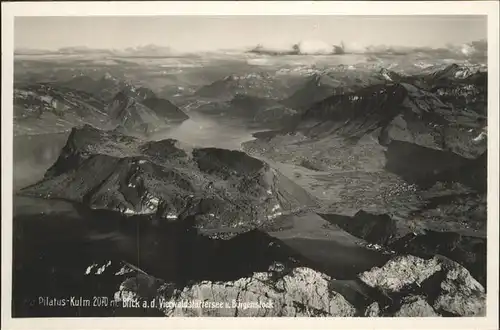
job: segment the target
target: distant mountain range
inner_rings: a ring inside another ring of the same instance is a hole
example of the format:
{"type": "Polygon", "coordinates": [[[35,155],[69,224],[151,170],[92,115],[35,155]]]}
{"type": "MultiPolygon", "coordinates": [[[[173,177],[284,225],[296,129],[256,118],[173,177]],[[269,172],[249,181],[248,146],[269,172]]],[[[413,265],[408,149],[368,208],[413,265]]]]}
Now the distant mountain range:
{"type": "Polygon", "coordinates": [[[88,55],[93,54],[119,56],[142,56],[140,57],[171,56],[178,55],[179,53],[174,51],[169,47],[158,46],[150,44],[149,45],[134,47],[130,47],[123,49],[105,49],[91,48],[84,46],[66,47],[55,50],[21,48],[14,50],[14,55],[88,55]]]}

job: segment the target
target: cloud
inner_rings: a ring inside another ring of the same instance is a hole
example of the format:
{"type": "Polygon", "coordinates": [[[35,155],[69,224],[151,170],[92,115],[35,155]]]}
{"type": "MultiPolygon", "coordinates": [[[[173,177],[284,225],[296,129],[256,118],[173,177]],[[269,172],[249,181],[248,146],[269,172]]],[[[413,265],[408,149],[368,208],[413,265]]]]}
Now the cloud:
{"type": "Polygon", "coordinates": [[[309,55],[309,54],[314,55],[323,55],[332,54],[333,50],[333,45],[327,43],[322,41],[316,40],[305,40],[307,41],[302,41],[297,44],[297,47],[300,54],[309,55]]]}
{"type": "MultiPolygon", "coordinates": [[[[342,42],[339,44],[333,44],[318,40],[303,40],[296,43],[281,42],[270,45],[260,44],[253,48],[249,48],[245,50],[233,50],[232,53],[238,54],[244,51],[265,55],[277,56],[282,55],[322,55],[345,54],[390,55],[400,55],[417,54],[425,56],[444,58],[477,59],[483,59],[487,57],[487,41],[483,39],[464,44],[452,45],[447,45],[441,48],[397,46],[391,45],[364,45],[355,41],[342,42]]],[[[144,45],[146,46],[131,47],[121,50],[99,49],[95,49],[84,47],[67,47],[54,51],[30,49],[15,49],[16,55],[29,54],[90,54],[94,53],[119,55],[124,56],[172,56],[189,55],[177,51],[169,47],[153,45],[144,45]]],[[[212,52],[222,54],[227,53],[227,51],[221,50],[212,52]]],[[[188,54],[195,55],[193,52],[188,54]]]]}
{"type": "Polygon", "coordinates": [[[346,54],[362,54],[385,55],[404,55],[415,54],[454,58],[462,58],[487,57],[487,40],[481,40],[459,45],[448,45],[442,48],[422,47],[415,47],[392,45],[363,45],[354,41],[345,42],[340,43],[340,45],[332,44],[317,40],[304,40],[292,45],[291,44],[279,45],[259,45],[251,50],[250,52],[268,55],[321,55],[346,54]]]}

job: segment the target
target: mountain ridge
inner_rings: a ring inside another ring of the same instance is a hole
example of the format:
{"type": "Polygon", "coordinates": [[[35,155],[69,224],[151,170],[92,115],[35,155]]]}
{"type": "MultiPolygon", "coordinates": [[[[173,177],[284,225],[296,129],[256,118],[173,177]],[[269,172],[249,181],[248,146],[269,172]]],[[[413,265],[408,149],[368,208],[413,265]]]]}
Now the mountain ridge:
{"type": "Polygon", "coordinates": [[[93,208],[109,209],[128,214],[151,214],[170,221],[175,218],[181,220],[191,216],[195,217],[197,224],[205,228],[250,228],[271,223],[282,214],[296,211],[303,205],[313,205],[314,201],[308,194],[266,163],[251,157],[242,152],[213,148],[194,149],[191,154],[180,151],[172,140],[145,143],[139,139],[126,136],[118,132],[104,132],[88,126],[73,130],[59,158],[42,181],[21,191],[23,195],[51,198],[62,198],[86,204],[93,208]],[[170,144],[170,150],[155,149],[155,145],[170,144]]]}

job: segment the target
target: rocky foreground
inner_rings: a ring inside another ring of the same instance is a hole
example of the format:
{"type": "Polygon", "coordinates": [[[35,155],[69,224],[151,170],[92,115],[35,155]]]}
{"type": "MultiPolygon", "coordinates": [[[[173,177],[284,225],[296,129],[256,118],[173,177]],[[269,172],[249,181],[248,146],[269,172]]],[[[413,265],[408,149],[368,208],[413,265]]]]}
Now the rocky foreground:
{"type": "MultiPolygon", "coordinates": [[[[484,287],[472,277],[469,272],[457,263],[440,256],[427,259],[407,255],[396,257],[383,266],[359,274],[357,282],[372,289],[378,299],[369,298],[364,304],[359,305],[347,299],[335,289],[336,280],[322,273],[306,267],[298,267],[285,272],[274,266],[267,272],[257,272],[250,276],[231,281],[201,281],[158,297],[164,313],[169,316],[286,316],[290,317],[305,316],[323,316],[346,317],[359,316],[374,317],[378,316],[395,317],[477,316],[485,316],[485,294],[484,287]],[[220,301],[220,305],[209,305],[220,301]]],[[[143,279],[139,281],[144,287],[131,286],[125,282],[115,294],[116,299],[123,301],[141,299],[141,290],[147,293],[147,281],[143,279]]]]}
{"type": "Polygon", "coordinates": [[[51,215],[29,218],[16,217],[15,257],[14,310],[17,315],[62,316],[284,316],[390,317],[485,316],[485,288],[460,264],[440,255],[421,257],[399,252],[389,252],[389,261],[357,274],[349,279],[338,279],[321,270],[323,266],[304,257],[279,240],[257,230],[238,235],[228,240],[209,238],[191,230],[187,224],[170,222],[157,225],[143,216],[123,218],[112,212],[93,211],[81,220],[51,215]],[[85,306],[40,306],[37,299],[44,296],[56,297],[61,301],[69,296],[103,296],[114,302],[100,308],[85,306]],[[136,309],[130,306],[145,306],[136,309]]]}

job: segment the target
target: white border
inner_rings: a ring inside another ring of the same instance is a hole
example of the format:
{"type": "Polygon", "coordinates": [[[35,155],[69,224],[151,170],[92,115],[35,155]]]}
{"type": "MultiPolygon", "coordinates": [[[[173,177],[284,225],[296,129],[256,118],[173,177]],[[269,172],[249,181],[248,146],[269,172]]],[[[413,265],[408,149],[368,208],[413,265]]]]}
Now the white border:
{"type": "Polygon", "coordinates": [[[361,329],[498,329],[498,248],[499,210],[498,206],[499,180],[498,172],[499,122],[499,44],[499,3],[495,1],[437,1],[421,2],[369,1],[351,2],[347,1],[331,2],[206,2],[60,2],[2,3],[2,185],[2,329],[66,329],[71,328],[84,329],[98,328],[102,329],[173,328],[189,328],[212,329],[231,328],[252,329],[273,328],[294,329],[298,328],[361,329]],[[488,240],[487,317],[481,318],[300,318],[295,319],[285,318],[106,318],[11,319],[12,200],[12,155],[13,127],[12,123],[13,71],[13,17],[18,16],[83,16],[87,15],[112,16],[196,15],[408,15],[488,15],[488,58],[489,86],[488,101],[489,117],[488,146],[489,150],[488,165],[488,240]]]}

